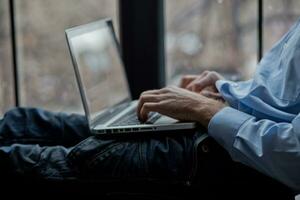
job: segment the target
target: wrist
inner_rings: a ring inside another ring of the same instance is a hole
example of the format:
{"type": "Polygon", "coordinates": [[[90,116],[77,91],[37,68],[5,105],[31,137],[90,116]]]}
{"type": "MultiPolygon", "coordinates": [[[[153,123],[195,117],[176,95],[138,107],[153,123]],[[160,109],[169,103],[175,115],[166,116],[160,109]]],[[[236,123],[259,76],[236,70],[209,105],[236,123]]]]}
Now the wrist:
{"type": "Polygon", "coordinates": [[[199,123],[206,128],[207,128],[210,121],[213,117],[215,115],[224,108],[228,106],[227,105],[226,102],[219,101],[215,100],[209,100],[211,101],[200,105],[199,106],[194,108],[195,117],[195,121],[199,123]]]}

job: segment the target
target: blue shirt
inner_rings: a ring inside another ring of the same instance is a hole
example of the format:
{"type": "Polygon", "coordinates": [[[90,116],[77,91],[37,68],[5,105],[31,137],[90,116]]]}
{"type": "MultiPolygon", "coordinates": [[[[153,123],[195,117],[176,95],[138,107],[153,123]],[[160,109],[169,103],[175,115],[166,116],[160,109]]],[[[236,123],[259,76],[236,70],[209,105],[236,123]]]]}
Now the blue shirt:
{"type": "Polygon", "coordinates": [[[218,141],[230,154],[233,160],[241,162],[262,172],[278,180],[296,190],[300,191],[300,87],[300,18],[294,26],[282,37],[263,58],[259,64],[253,79],[242,82],[233,82],[221,80],[216,83],[218,90],[230,105],[217,113],[210,121],[208,130],[210,135],[218,141]]]}

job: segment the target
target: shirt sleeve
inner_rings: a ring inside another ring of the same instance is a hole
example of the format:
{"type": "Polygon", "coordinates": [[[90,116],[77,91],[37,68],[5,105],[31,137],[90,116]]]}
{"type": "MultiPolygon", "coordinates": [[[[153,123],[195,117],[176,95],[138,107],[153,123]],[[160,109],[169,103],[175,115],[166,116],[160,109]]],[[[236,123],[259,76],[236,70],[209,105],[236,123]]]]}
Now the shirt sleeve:
{"type": "Polygon", "coordinates": [[[213,138],[229,152],[233,160],[240,162],[251,167],[284,183],[297,191],[300,191],[300,114],[290,123],[279,123],[269,120],[258,120],[254,117],[248,114],[239,111],[230,107],[226,107],[217,113],[210,121],[208,129],[209,135],[213,138]]]}

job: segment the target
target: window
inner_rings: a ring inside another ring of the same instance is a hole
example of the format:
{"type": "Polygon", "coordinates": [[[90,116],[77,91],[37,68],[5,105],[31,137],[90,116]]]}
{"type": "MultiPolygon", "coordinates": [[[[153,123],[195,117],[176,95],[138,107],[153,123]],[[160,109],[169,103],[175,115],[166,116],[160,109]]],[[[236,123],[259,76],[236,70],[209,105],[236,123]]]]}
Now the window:
{"type": "Polygon", "coordinates": [[[199,73],[205,70],[215,70],[225,74],[229,74],[231,79],[238,78],[240,79],[249,77],[255,69],[257,62],[257,8],[258,6],[257,1],[247,0],[166,0],[166,62],[167,78],[169,81],[177,77],[182,74],[195,73],[199,73]]]}
{"type": "Polygon", "coordinates": [[[117,28],[117,0],[37,0],[15,0],[17,40],[18,65],[20,72],[20,82],[21,106],[29,106],[40,107],[54,111],[75,112],[82,112],[82,105],[79,93],[77,87],[69,53],[67,48],[64,30],[71,27],[107,17],[113,17],[115,28],[117,28]]]}
{"type": "MultiPolygon", "coordinates": [[[[77,112],[82,112],[81,100],[79,95],[71,62],[65,39],[64,29],[106,17],[112,17],[118,34],[118,0],[14,0],[15,6],[17,57],[20,79],[19,93],[22,106],[29,106],[40,107],[54,111],[77,112]]],[[[258,0],[165,0],[165,40],[167,81],[175,80],[183,74],[194,73],[198,74],[205,70],[216,70],[234,79],[245,79],[251,76],[255,69],[257,62],[257,44],[258,0]]],[[[300,15],[300,0],[263,0],[263,22],[264,26],[263,35],[263,51],[266,52],[291,26],[300,15]]],[[[0,65],[1,69],[0,82],[0,93],[1,97],[0,114],[13,106],[15,101],[14,92],[9,9],[9,0],[1,0],[0,5],[0,65]]],[[[136,6],[135,1],[131,1],[133,9],[143,10],[138,15],[143,15],[145,8],[150,13],[156,8],[150,6],[142,9],[136,6]]]]}
{"type": "Polygon", "coordinates": [[[9,1],[7,0],[3,0],[1,1],[0,2],[0,71],[1,69],[0,76],[0,94],[1,98],[0,105],[0,114],[2,115],[4,112],[15,104],[14,99],[13,80],[13,76],[12,59],[11,38],[10,34],[9,5],[9,1]]]}
{"type": "Polygon", "coordinates": [[[264,0],[264,40],[263,39],[264,52],[268,51],[274,44],[277,41],[284,35],[300,16],[300,1],[298,0],[264,0]]]}

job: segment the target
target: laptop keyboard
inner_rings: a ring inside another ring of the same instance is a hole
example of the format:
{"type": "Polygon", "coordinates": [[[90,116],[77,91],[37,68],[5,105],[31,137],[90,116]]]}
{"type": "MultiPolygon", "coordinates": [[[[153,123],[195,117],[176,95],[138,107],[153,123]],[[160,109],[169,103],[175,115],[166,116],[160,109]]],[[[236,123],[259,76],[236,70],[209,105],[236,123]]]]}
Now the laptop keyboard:
{"type": "Polygon", "coordinates": [[[101,113],[103,114],[99,114],[95,119],[96,122],[97,120],[97,124],[104,124],[110,120],[119,113],[127,107],[128,107],[129,104],[127,103],[121,103],[123,104],[118,105],[111,109],[107,110],[108,111],[101,113]]]}
{"type": "Polygon", "coordinates": [[[148,119],[145,123],[141,123],[138,118],[136,112],[134,108],[133,111],[132,111],[125,115],[120,119],[116,121],[109,125],[110,127],[115,126],[125,126],[132,125],[149,124],[154,124],[161,116],[160,114],[152,112],[148,114],[148,119]]]}

